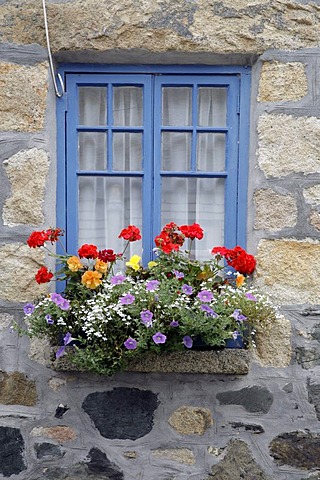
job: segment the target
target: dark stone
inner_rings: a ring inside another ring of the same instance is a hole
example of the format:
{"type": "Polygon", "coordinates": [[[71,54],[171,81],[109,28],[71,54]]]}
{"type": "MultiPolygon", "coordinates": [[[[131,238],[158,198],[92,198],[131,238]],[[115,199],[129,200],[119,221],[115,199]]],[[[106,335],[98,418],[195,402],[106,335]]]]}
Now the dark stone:
{"type": "Polygon", "coordinates": [[[38,474],[30,480],[89,480],[124,480],[123,474],[116,465],[109,461],[105,453],[102,452],[96,448],[92,448],[89,453],[88,458],[89,462],[82,462],[78,464],[64,468],[56,467],[50,468],[46,468],[40,476],[38,474]]]}
{"type": "Polygon", "coordinates": [[[27,468],[25,464],[23,459],[24,445],[24,441],[19,429],[15,428],[0,426],[0,472],[3,476],[8,477],[15,474],[18,474],[27,468]]]}
{"type": "Polygon", "coordinates": [[[320,422],[320,384],[310,384],[310,381],[308,381],[307,386],[308,395],[308,399],[309,403],[313,404],[315,408],[316,416],[317,414],[317,418],[320,422]]]}
{"type": "Polygon", "coordinates": [[[38,459],[42,459],[44,457],[61,457],[65,454],[61,452],[59,446],[49,443],[43,442],[45,443],[36,443],[34,446],[35,451],[38,459]]]}
{"type": "Polygon", "coordinates": [[[82,407],[87,414],[89,415],[95,426],[103,437],[111,439],[126,439],[135,440],[148,434],[152,429],[154,412],[159,403],[156,394],[148,390],[141,390],[134,388],[119,387],[115,388],[111,391],[101,392],[96,392],[88,395],[83,402],[82,407]]]}
{"type": "Polygon", "coordinates": [[[305,469],[311,469],[320,468],[320,434],[315,434],[303,431],[296,431],[288,433],[284,433],[276,437],[270,444],[270,452],[278,465],[287,465],[298,468],[305,469]]]}
{"type": "Polygon", "coordinates": [[[267,388],[259,386],[253,386],[251,387],[246,387],[240,390],[236,391],[229,391],[218,393],[216,397],[222,405],[231,405],[231,404],[243,406],[248,412],[255,413],[268,413],[269,410],[273,402],[273,395],[267,388]]]}
{"type": "Polygon", "coordinates": [[[229,445],[227,452],[223,460],[212,468],[211,475],[206,479],[209,480],[273,480],[264,473],[260,466],[256,463],[248,446],[245,442],[238,440],[232,440],[229,445]]]}
{"type": "Polygon", "coordinates": [[[243,429],[246,431],[248,431],[257,434],[264,433],[264,430],[262,426],[261,425],[251,424],[245,424],[241,422],[230,422],[231,427],[235,429],[243,429]]]}
{"type": "Polygon", "coordinates": [[[65,413],[71,408],[67,405],[60,404],[56,409],[55,416],[57,418],[62,418],[64,414],[65,413]]]}
{"type": "Polygon", "coordinates": [[[314,349],[316,348],[309,349],[302,347],[297,347],[296,350],[295,354],[298,365],[299,363],[303,369],[309,369],[320,365],[320,349],[314,349]]]}
{"type": "Polygon", "coordinates": [[[316,324],[313,329],[312,333],[311,334],[312,338],[316,340],[320,343],[320,324],[316,324]]]}
{"type": "Polygon", "coordinates": [[[290,383],[286,384],[282,389],[285,393],[292,393],[293,391],[293,385],[290,381],[290,383]]]}

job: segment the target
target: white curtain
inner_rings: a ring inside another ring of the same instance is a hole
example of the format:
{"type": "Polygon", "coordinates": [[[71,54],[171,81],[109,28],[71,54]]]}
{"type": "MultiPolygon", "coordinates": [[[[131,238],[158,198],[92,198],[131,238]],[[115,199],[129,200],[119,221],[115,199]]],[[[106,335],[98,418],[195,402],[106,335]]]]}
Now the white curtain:
{"type": "MultiPolygon", "coordinates": [[[[141,178],[123,177],[79,176],[79,244],[94,243],[101,249],[110,247],[119,253],[125,243],[117,239],[121,230],[130,224],[142,227],[142,187],[141,178]]],[[[224,179],[168,177],[163,177],[162,182],[162,206],[161,223],[175,222],[179,225],[197,222],[204,228],[205,236],[203,240],[195,242],[195,254],[198,259],[208,259],[208,253],[214,245],[222,245],[224,240],[224,179]]],[[[162,125],[183,128],[192,126],[192,87],[164,87],[162,99],[162,125]]],[[[192,131],[168,132],[162,132],[161,146],[162,170],[171,171],[187,171],[191,169],[192,131]]],[[[142,126],[142,88],[138,87],[121,86],[113,88],[113,125],[121,127],[142,126]]],[[[114,132],[112,149],[113,163],[112,167],[114,171],[142,171],[142,134],[138,132],[114,132]]],[[[198,89],[198,115],[197,124],[201,127],[224,127],[226,123],[226,92],[225,88],[203,87],[198,89]]],[[[220,171],[225,170],[225,133],[197,133],[196,146],[197,163],[196,170],[205,172],[220,171]]],[[[104,171],[107,167],[107,136],[105,132],[80,132],[79,137],[79,170],[104,171]]],[[[79,124],[86,126],[102,126],[107,124],[106,113],[107,87],[82,87],[79,93],[79,124]]],[[[141,252],[141,242],[132,244],[127,256],[141,252]]]]}

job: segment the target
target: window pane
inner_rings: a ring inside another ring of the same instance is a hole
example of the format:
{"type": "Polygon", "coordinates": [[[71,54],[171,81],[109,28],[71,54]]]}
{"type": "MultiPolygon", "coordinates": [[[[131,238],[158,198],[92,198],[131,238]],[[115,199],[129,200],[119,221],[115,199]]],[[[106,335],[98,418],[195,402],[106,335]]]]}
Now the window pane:
{"type": "Polygon", "coordinates": [[[162,132],[162,170],[175,171],[183,171],[190,170],[190,166],[191,162],[190,160],[191,144],[191,133],[183,132],[162,132]]]}
{"type": "Polygon", "coordinates": [[[79,87],[79,124],[84,125],[97,126],[106,125],[106,117],[107,87],[79,87]]]}
{"type": "Polygon", "coordinates": [[[202,171],[221,171],[225,170],[225,146],[226,139],[225,134],[217,133],[198,133],[197,152],[197,170],[202,171]]]}
{"type": "MultiPolygon", "coordinates": [[[[141,178],[98,177],[79,177],[79,230],[78,235],[79,241],[79,245],[86,243],[95,244],[99,249],[112,248],[117,253],[121,253],[124,248],[124,241],[117,238],[122,229],[131,224],[135,225],[140,228],[142,224],[142,182],[141,178]]],[[[131,242],[129,251],[125,252],[128,258],[134,253],[141,253],[141,246],[140,242],[131,242]]]]}
{"type": "Polygon", "coordinates": [[[119,87],[114,87],[113,92],[113,120],[115,126],[140,126],[143,124],[142,91],[142,87],[124,86],[119,87]]]}
{"type": "Polygon", "coordinates": [[[188,87],[164,87],[162,90],[162,124],[166,126],[182,126],[191,125],[192,113],[192,88],[188,87]]]}
{"type": "Polygon", "coordinates": [[[142,170],[142,133],[113,133],[113,170],[120,171],[127,171],[142,170]]]}
{"type": "Polygon", "coordinates": [[[206,260],[210,258],[210,251],[215,246],[219,246],[224,244],[224,202],[225,180],[216,178],[215,179],[177,178],[162,178],[161,226],[172,221],[179,225],[186,224],[199,223],[203,229],[205,234],[203,240],[195,242],[195,249],[194,253],[198,259],[206,260]]]}
{"type": "Polygon", "coordinates": [[[208,87],[200,87],[198,91],[198,125],[201,126],[222,127],[226,126],[226,110],[227,90],[226,88],[208,87]]]}
{"type": "Polygon", "coordinates": [[[89,132],[80,132],[78,136],[79,162],[79,166],[80,170],[105,170],[106,166],[106,146],[107,138],[105,133],[89,132]]]}

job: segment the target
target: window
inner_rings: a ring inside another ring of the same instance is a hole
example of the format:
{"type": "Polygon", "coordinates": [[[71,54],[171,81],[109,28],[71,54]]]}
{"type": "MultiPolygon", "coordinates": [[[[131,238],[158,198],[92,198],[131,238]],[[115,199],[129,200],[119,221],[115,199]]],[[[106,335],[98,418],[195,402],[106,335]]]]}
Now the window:
{"type": "MultiPolygon", "coordinates": [[[[75,252],[82,243],[95,243],[100,249],[111,248],[118,252],[123,249],[122,240],[117,239],[119,232],[129,224],[139,226],[143,236],[143,261],[148,261],[154,245],[153,240],[164,224],[173,221],[179,225],[197,222],[205,229],[205,238],[196,244],[196,257],[203,260],[214,245],[245,245],[246,217],[246,178],[249,95],[249,69],[242,67],[175,67],[169,66],[111,67],[71,65],[60,68],[65,77],[66,96],[58,101],[59,158],[58,179],[58,223],[65,228],[68,252],[75,252]]],[[[141,252],[141,245],[132,244],[128,255],[141,252]]]]}

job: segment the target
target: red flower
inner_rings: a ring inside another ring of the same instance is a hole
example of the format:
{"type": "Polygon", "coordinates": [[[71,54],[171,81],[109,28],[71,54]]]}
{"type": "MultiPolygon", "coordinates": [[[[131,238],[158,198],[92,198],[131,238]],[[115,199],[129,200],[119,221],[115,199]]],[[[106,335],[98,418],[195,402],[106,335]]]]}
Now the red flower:
{"type": "Polygon", "coordinates": [[[139,228],[135,226],[131,225],[128,226],[128,227],[122,230],[118,237],[119,238],[123,238],[123,239],[131,242],[136,241],[141,239],[141,236],[139,228]]]}
{"type": "Polygon", "coordinates": [[[32,232],[27,241],[27,243],[30,248],[34,248],[38,247],[43,246],[46,241],[48,241],[48,235],[46,231],[36,231],[32,232]]]}
{"type": "Polygon", "coordinates": [[[225,257],[228,264],[240,273],[249,275],[253,273],[255,269],[256,265],[256,261],[254,257],[246,252],[246,251],[239,246],[237,246],[233,249],[228,251],[225,257]]]}
{"type": "Polygon", "coordinates": [[[161,234],[156,237],[155,238],[155,243],[157,247],[161,249],[164,253],[168,254],[175,250],[175,251],[179,250],[179,246],[177,243],[173,243],[168,233],[162,231],[161,234]]]}
{"type": "Polygon", "coordinates": [[[80,258],[93,258],[93,259],[98,257],[98,250],[96,246],[91,244],[83,244],[78,250],[78,254],[80,258]]]}
{"type": "Polygon", "coordinates": [[[52,243],[58,240],[58,237],[63,235],[63,231],[59,228],[49,228],[45,233],[47,234],[48,238],[51,242],[52,243]]]}
{"type": "Polygon", "coordinates": [[[106,263],[108,262],[112,262],[116,261],[117,256],[112,249],[105,249],[101,251],[99,251],[98,256],[99,259],[106,263]]]}
{"type": "Polygon", "coordinates": [[[38,284],[40,284],[50,282],[50,281],[53,277],[54,276],[52,272],[48,271],[47,267],[43,266],[38,270],[38,271],[36,275],[35,274],[35,278],[38,284]]]}
{"type": "Polygon", "coordinates": [[[218,247],[214,247],[211,252],[213,255],[218,254],[224,256],[226,256],[229,251],[230,250],[225,247],[217,246],[218,247]]]}
{"type": "Polygon", "coordinates": [[[200,240],[202,239],[204,234],[203,230],[199,224],[195,223],[191,225],[183,225],[179,227],[180,230],[186,238],[188,238],[192,239],[196,238],[200,240]]]}

